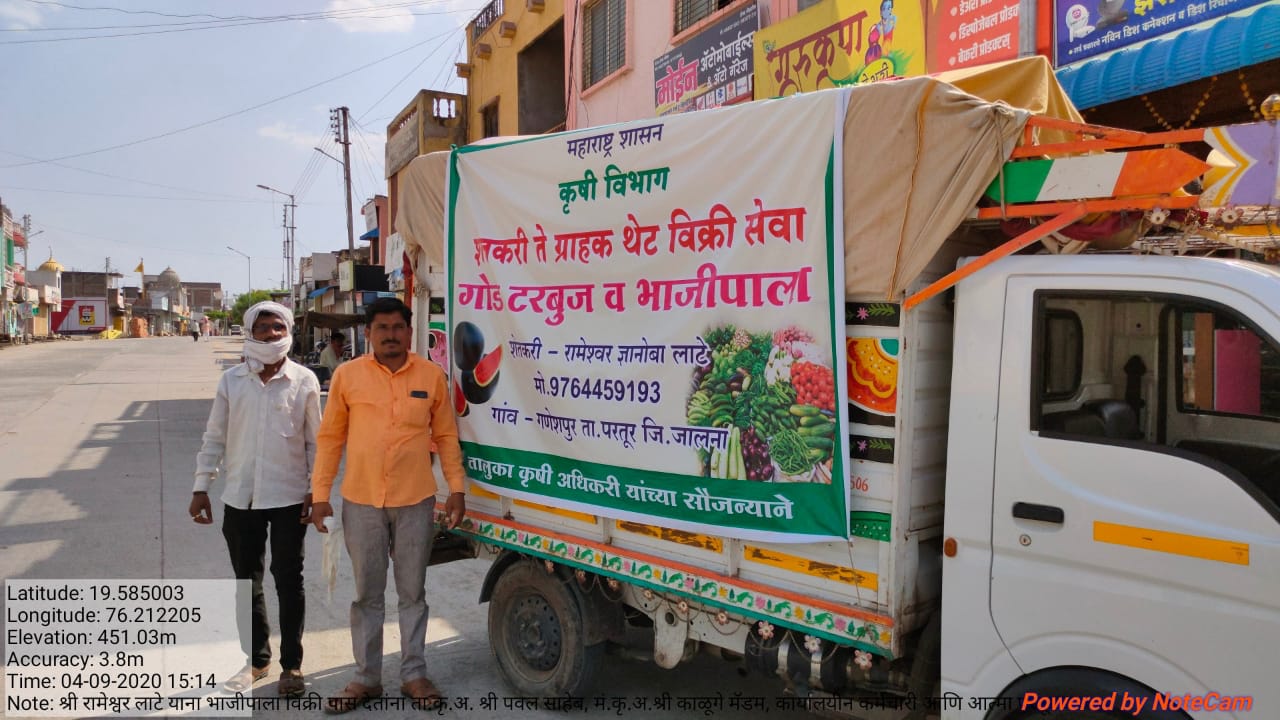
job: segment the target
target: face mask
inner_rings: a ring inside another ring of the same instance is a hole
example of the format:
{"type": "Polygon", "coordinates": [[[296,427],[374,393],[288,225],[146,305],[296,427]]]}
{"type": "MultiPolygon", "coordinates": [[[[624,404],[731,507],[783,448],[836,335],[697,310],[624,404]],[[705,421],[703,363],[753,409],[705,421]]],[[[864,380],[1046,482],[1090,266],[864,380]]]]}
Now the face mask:
{"type": "Polygon", "coordinates": [[[256,374],[262,372],[266,365],[274,364],[284,359],[292,344],[292,337],[286,336],[271,342],[264,342],[255,340],[247,337],[244,342],[244,356],[250,370],[256,374]]]}

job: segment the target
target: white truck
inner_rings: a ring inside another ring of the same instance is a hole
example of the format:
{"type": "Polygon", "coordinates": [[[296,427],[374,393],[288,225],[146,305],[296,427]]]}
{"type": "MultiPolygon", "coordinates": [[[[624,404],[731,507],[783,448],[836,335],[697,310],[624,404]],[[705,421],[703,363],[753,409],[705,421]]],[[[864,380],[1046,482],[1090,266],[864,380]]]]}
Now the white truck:
{"type": "Polygon", "coordinates": [[[1130,251],[1005,256],[1042,240],[1059,249],[1086,220],[1130,218],[1093,239],[1123,246],[1155,223],[1222,238],[1246,228],[1250,216],[1276,219],[1276,124],[1149,136],[1047,119],[963,94],[930,78],[832,92],[838,109],[827,167],[827,206],[788,201],[788,185],[803,193],[806,170],[779,170],[769,144],[784,144],[788,155],[805,155],[799,137],[831,138],[829,109],[810,96],[528,139],[415,161],[416,183],[402,183],[400,230],[421,273],[414,301],[420,349],[451,368],[471,481],[464,528],[468,552],[494,560],[479,599],[489,603],[490,642],[505,677],[520,694],[563,696],[588,692],[607,643],[651,631],[653,661],[667,669],[689,659],[700,647],[719,648],[751,670],[776,678],[809,708],[866,717],[1262,717],[1280,716],[1280,270],[1254,261],[1135,254],[1130,251]],[[775,275],[794,272],[791,258],[821,245],[825,209],[831,262],[790,277],[790,294],[737,305],[678,292],[705,257],[723,279],[735,258],[775,275]],[[582,302],[529,308],[534,280],[559,289],[601,279],[600,290],[635,267],[639,279],[625,287],[628,314],[587,315],[582,302]],[[1217,182],[1222,174],[1174,149],[1134,149],[1201,139],[1220,149],[1261,142],[1272,155],[1217,182]],[[615,179],[629,167],[663,166],[662,222],[654,265],[637,249],[653,195],[615,179]],[[704,186],[761,213],[714,237],[716,196],[698,195],[704,186]],[[617,435],[640,424],[631,447],[587,434],[586,409],[607,406],[617,435]],[[752,369],[737,366],[786,319],[830,318],[773,334],[766,360],[752,369]],[[660,384],[672,410],[621,386],[613,393],[610,376],[660,384]],[[662,282],[653,268],[665,267],[676,286],[676,312],[648,312],[662,282]],[[772,221],[807,212],[809,239],[781,242],[772,221]],[[747,396],[785,395],[783,418],[738,410],[747,396]],[[746,511],[744,524],[719,523],[705,489],[746,511]],[[657,124],[667,134],[639,153],[603,152],[606,137],[633,149],[657,124]],[[626,497],[670,500],[670,515],[626,503],[626,497]],[[1040,218],[1013,240],[1000,231],[1010,218],[1040,218]],[[695,406],[719,393],[731,409],[719,425],[717,411],[695,406]],[[794,512],[781,525],[747,525],[782,508],[794,512]],[[837,536],[805,523],[839,513],[837,536]],[[716,361],[689,360],[690,346],[704,342],[716,361]],[[796,280],[809,279],[810,306],[797,301],[796,280]],[[687,147],[663,156],[662,143],[680,139],[687,147]],[[1198,197],[1181,191],[1189,179],[1204,183],[1198,197]],[[618,217],[616,234],[601,229],[600,217],[618,217]],[[1225,214],[1196,208],[1214,196],[1225,214]],[[687,239],[685,220],[707,216],[687,239]]]}

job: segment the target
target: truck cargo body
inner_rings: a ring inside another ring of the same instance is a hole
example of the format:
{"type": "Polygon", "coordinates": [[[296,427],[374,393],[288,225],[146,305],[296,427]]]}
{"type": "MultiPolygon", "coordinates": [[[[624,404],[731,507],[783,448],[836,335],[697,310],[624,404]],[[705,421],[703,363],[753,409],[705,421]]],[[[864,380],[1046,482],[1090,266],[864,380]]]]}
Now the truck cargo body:
{"type": "MultiPolygon", "coordinates": [[[[1006,239],[989,224],[962,223],[995,170],[958,188],[959,167],[1021,134],[1018,118],[996,115],[985,136],[932,179],[913,177],[906,188],[947,198],[921,207],[857,206],[865,181],[836,187],[846,262],[831,300],[833,316],[843,313],[830,367],[838,375],[839,457],[830,464],[834,484],[845,483],[848,521],[843,537],[811,541],[662,521],[524,490],[507,464],[486,461],[469,464],[468,518],[459,532],[473,553],[495,561],[479,597],[490,604],[490,642],[507,679],[521,692],[551,695],[587,692],[606,646],[651,633],[646,651],[661,667],[675,667],[702,647],[723,648],[802,698],[843,697],[864,702],[831,706],[852,715],[1013,719],[1041,698],[1136,697],[1188,716],[1243,717],[1242,710],[1280,707],[1280,694],[1265,679],[1280,636],[1280,272],[1248,262],[1129,255],[1033,256],[973,261],[1006,239]],[[964,277],[951,290],[908,308],[902,299],[922,296],[959,266],[964,277]]],[[[458,319],[443,312],[462,291],[444,271],[440,252],[418,249],[417,348],[474,384],[472,369],[455,366],[458,319]]],[[[534,324],[525,336],[507,332],[486,358],[518,355],[544,324],[534,324]]],[[[487,395],[468,406],[457,387],[460,412],[488,413],[487,395]]],[[[506,363],[501,382],[528,382],[519,364],[506,363]]],[[[464,441],[486,442],[464,416],[464,441]]],[[[1047,704],[1046,717],[1074,717],[1063,706],[1047,704]]],[[[661,325],[635,331],[662,338],[661,325]]],[[[485,375],[498,383],[497,359],[485,375]]]]}

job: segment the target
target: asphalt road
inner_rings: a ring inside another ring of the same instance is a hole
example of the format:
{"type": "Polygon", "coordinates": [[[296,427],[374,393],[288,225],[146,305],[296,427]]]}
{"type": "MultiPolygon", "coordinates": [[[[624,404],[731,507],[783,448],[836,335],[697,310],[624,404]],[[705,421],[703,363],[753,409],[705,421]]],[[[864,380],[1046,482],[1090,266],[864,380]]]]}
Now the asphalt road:
{"type": "MultiPolygon", "coordinates": [[[[196,453],[220,372],[238,361],[240,338],[154,338],[137,340],[59,342],[0,350],[0,576],[7,578],[230,578],[230,567],[218,526],[195,526],[186,513],[196,453]]],[[[596,691],[573,716],[650,718],[769,717],[809,717],[774,705],[783,691],[777,679],[742,675],[733,663],[705,653],[671,671],[628,656],[610,655],[599,669],[596,691]],[[679,698],[723,697],[722,711],[678,708],[679,698]],[[733,697],[765,698],[767,711],[745,712],[729,708],[733,697]],[[669,710],[654,710],[653,700],[666,692],[673,699],[669,710]],[[643,698],[648,710],[635,709],[643,698]]],[[[433,566],[427,576],[431,617],[428,632],[428,673],[451,701],[447,716],[459,718],[563,718],[566,712],[505,706],[503,698],[514,695],[503,682],[488,645],[487,606],[476,601],[488,564],[478,559],[433,566]]],[[[308,595],[304,667],[309,691],[327,697],[342,688],[352,675],[348,612],[352,589],[349,565],[344,555],[332,599],[320,575],[321,537],[312,531],[307,540],[306,588],[308,595]]],[[[397,697],[398,639],[394,587],[388,587],[384,683],[390,696],[397,697]]],[[[256,711],[255,717],[316,717],[314,710],[256,711]]],[[[255,697],[273,697],[278,666],[269,680],[256,685],[255,697]]],[[[393,709],[377,711],[381,717],[415,717],[423,711],[393,709]]],[[[274,613],[274,592],[268,575],[268,604],[274,613]]],[[[215,522],[220,523],[222,506],[215,502],[215,522]]],[[[376,711],[363,708],[351,716],[368,716],[376,711]]]]}

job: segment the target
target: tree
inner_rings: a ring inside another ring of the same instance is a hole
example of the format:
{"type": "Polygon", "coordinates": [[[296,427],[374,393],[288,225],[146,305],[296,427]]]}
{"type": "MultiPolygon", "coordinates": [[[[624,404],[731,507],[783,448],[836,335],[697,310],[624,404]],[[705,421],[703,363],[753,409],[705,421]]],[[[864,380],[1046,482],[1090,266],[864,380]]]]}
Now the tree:
{"type": "Polygon", "coordinates": [[[255,304],[266,301],[270,301],[272,297],[269,290],[253,290],[251,292],[239,295],[231,311],[231,318],[232,324],[236,324],[243,325],[243,318],[245,311],[255,304]]]}

